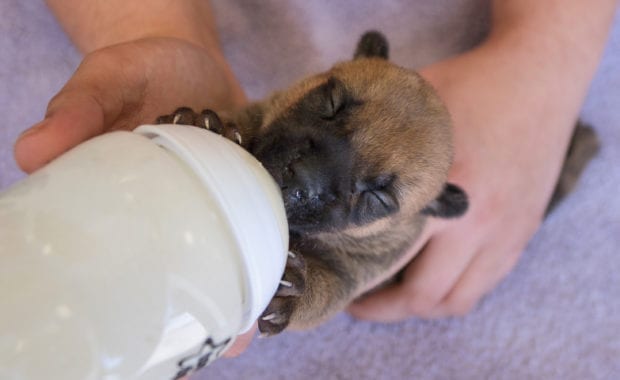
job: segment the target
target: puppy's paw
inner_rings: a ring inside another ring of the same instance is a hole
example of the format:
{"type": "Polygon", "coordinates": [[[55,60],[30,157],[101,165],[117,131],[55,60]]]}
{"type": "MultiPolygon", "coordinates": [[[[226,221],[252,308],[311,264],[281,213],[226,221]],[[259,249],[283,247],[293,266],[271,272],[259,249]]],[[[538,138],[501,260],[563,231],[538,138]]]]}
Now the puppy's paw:
{"type": "Polygon", "coordinates": [[[259,329],[262,335],[269,336],[277,334],[281,332],[289,325],[291,318],[301,299],[306,287],[306,264],[301,254],[289,252],[285,272],[275,295],[259,319],[258,324],[259,329]]]}
{"type": "Polygon", "coordinates": [[[185,107],[178,108],[173,114],[161,116],[156,120],[156,124],[179,124],[195,126],[209,130],[222,136],[242,146],[243,141],[242,137],[236,125],[231,122],[223,122],[215,112],[209,109],[206,109],[199,113],[194,112],[191,108],[185,107]]]}

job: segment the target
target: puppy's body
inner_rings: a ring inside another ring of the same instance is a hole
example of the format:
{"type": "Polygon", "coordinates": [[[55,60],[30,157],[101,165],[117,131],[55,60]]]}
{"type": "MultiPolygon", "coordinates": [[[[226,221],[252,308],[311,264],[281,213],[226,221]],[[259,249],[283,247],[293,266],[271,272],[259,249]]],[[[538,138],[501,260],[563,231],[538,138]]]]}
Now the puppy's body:
{"type": "Polygon", "coordinates": [[[265,101],[255,103],[241,110],[216,114],[208,109],[197,115],[188,109],[180,109],[173,115],[162,117],[159,121],[202,126],[235,140],[259,159],[281,187],[290,228],[290,244],[291,254],[281,286],[259,322],[260,331],[270,334],[278,333],[288,326],[299,328],[314,326],[344,308],[347,304],[380,281],[418,237],[428,217],[452,217],[461,215],[467,209],[467,198],[461,189],[445,182],[452,158],[450,119],[446,109],[431,87],[414,71],[401,68],[387,61],[387,41],[377,32],[369,32],[360,40],[353,61],[337,64],[329,71],[310,77],[283,91],[277,92],[265,101]]]}

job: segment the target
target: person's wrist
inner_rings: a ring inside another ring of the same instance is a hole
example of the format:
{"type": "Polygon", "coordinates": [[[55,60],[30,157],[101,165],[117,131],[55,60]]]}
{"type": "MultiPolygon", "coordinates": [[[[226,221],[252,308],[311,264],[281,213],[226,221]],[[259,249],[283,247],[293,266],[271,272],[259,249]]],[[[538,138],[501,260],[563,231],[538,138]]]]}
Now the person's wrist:
{"type": "Polygon", "coordinates": [[[128,2],[124,0],[109,0],[105,2],[84,2],[77,0],[46,0],[47,4],[78,49],[84,54],[109,46],[150,37],[164,37],[177,38],[205,48],[210,51],[220,50],[218,41],[213,12],[208,1],[204,0],[188,0],[171,2],[164,0],[154,0],[149,2],[146,8],[142,2],[128,2]]]}
{"type": "MultiPolygon", "coordinates": [[[[219,106],[225,109],[239,107],[248,102],[243,90],[222,52],[218,47],[205,47],[185,38],[160,34],[150,35],[146,34],[134,40],[128,40],[98,49],[89,53],[86,58],[93,55],[106,55],[114,61],[118,60],[120,55],[123,59],[133,61],[140,56],[149,57],[150,60],[160,62],[180,59],[191,63],[196,71],[196,83],[200,83],[200,77],[205,75],[203,69],[209,72],[211,86],[210,90],[219,89],[220,91],[210,91],[210,96],[221,94],[213,100],[213,106],[219,106]]],[[[167,70],[166,66],[155,65],[154,68],[167,70]]]]}
{"type": "Polygon", "coordinates": [[[206,34],[197,34],[185,29],[168,28],[164,25],[155,27],[145,26],[136,30],[135,27],[128,29],[118,28],[107,31],[103,31],[92,36],[91,40],[84,43],[80,49],[86,53],[112,46],[120,44],[144,40],[159,39],[172,39],[185,42],[205,51],[210,55],[219,57],[223,55],[216,37],[211,37],[206,34]]]}

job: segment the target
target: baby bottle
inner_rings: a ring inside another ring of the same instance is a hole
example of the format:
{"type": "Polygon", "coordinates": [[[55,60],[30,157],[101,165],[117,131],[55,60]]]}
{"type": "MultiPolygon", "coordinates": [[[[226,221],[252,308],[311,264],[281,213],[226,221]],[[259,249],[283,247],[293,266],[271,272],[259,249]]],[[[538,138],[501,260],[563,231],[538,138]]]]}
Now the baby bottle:
{"type": "Polygon", "coordinates": [[[212,362],[232,343],[237,335],[249,329],[273,297],[285,266],[288,244],[288,230],[279,188],[258,161],[237,145],[217,135],[195,127],[175,125],[145,125],[132,132],[117,131],[86,141],[0,194],[0,379],[38,380],[131,379],[179,379],[212,362]]]}

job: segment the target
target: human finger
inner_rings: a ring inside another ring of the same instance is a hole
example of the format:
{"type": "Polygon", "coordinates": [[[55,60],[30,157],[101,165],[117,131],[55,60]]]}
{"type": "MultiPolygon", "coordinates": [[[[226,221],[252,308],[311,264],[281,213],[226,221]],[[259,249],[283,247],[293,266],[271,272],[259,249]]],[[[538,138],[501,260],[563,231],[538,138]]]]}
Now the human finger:
{"type": "Polygon", "coordinates": [[[414,316],[429,318],[435,317],[435,308],[449,292],[469,263],[475,251],[474,240],[469,239],[456,228],[456,233],[436,233],[410,264],[406,267],[402,281],[372,294],[351,305],[349,310],[355,317],[383,322],[392,322],[401,320],[414,316]]]}
{"type": "Polygon", "coordinates": [[[231,358],[238,356],[246,350],[252,341],[257,331],[258,325],[255,323],[249,331],[245,333],[238,336],[232,346],[225,352],[222,357],[231,358]]]}
{"type": "MultiPolygon", "coordinates": [[[[370,320],[386,322],[393,322],[403,319],[407,313],[407,299],[410,294],[409,289],[405,287],[402,282],[390,284],[363,296],[351,304],[346,310],[356,318],[370,320]]],[[[405,267],[403,279],[408,278],[412,260],[422,249],[432,235],[442,228],[442,224],[435,220],[430,220],[413,246],[409,248],[407,252],[393,267],[390,275],[394,275],[397,270],[405,267]]],[[[378,283],[372,286],[379,285],[378,283]]]]}
{"type": "Polygon", "coordinates": [[[68,99],[64,99],[64,103],[57,113],[48,117],[21,135],[15,144],[14,151],[16,161],[25,172],[30,173],[44,165],[51,160],[72,147],[87,139],[103,132],[103,122],[102,111],[97,103],[85,95],[68,99]]]}
{"type": "Polygon", "coordinates": [[[410,265],[407,271],[407,277],[402,281],[409,294],[407,305],[407,312],[411,315],[427,318],[436,318],[445,315],[438,307],[454,287],[476,256],[481,240],[467,229],[452,225],[450,228],[434,236],[410,265]]]}
{"type": "Polygon", "coordinates": [[[18,165],[29,174],[72,147],[115,126],[116,121],[122,113],[127,113],[128,109],[141,103],[141,84],[139,78],[128,78],[124,75],[119,75],[119,69],[110,52],[95,53],[84,60],[70,80],[49,102],[44,120],[22,134],[15,143],[14,154],[18,165]]]}
{"type": "Polygon", "coordinates": [[[511,243],[509,238],[505,237],[490,245],[481,248],[474,257],[470,264],[463,272],[458,280],[440,303],[435,307],[434,314],[439,316],[462,315],[469,313],[479,302],[482,298],[498,285],[511,271],[518,261],[525,244],[516,239],[515,243],[511,243]]]}

